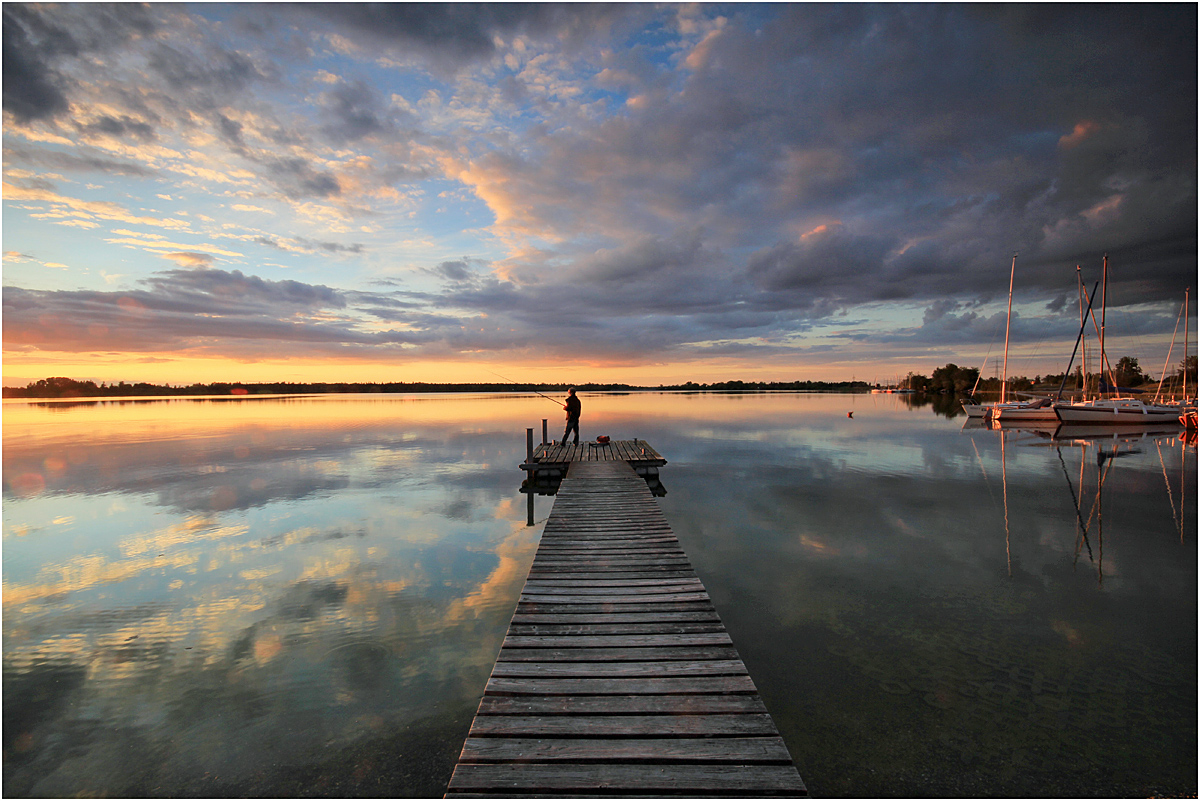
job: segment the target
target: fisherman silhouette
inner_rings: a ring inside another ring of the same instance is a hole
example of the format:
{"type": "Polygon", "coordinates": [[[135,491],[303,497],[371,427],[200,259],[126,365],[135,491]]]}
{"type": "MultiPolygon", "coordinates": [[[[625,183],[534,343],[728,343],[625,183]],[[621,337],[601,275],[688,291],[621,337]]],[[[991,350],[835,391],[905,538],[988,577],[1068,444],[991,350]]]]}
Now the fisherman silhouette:
{"type": "Polygon", "coordinates": [[[563,407],[566,412],[566,425],[562,439],[562,444],[566,446],[568,435],[574,430],[574,445],[579,445],[579,420],[581,412],[581,403],[576,394],[576,389],[573,387],[568,389],[568,396],[563,407]]]}

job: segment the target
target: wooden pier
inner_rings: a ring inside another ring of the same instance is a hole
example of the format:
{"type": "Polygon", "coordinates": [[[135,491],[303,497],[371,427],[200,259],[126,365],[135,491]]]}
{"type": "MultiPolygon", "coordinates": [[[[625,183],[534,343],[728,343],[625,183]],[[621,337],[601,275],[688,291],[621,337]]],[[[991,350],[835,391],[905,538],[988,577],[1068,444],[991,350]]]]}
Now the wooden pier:
{"type": "Polygon", "coordinates": [[[803,796],[807,793],[793,761],[705,590],[647,486],[625,458],[590,458],[611,452],[575,445],[569,454],[543,451],[543,457],[571,457],[519,602],[447,791],[447,797],[627,796],[803,796]]]}
{"type": "Polygon", "coordinates": [[[533,429],[527,429],[527,458],[519,467],[528,472],[531,479],[548,477],[561,479],[565,475],[570,464],[577,462],[606,461],[625,462],[640,475],[656,473],[658,468],[666,465],[667,461],[651,446],[643,440],[614,440],[606,443],[584,442],[577,444],[559,444],[544,441],[535,448],[533,444],[533,429]]]}

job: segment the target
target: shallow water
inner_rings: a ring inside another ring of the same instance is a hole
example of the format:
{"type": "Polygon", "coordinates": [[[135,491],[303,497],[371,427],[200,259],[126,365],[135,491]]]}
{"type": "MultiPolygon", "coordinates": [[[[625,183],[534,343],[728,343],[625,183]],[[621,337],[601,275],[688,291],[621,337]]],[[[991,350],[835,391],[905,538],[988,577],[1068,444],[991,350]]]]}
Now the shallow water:
{"type": "MultiPolygon", "coordinates": [[[[561,411],[537,396],[441,395],[4,404],[4,795],[441,796],[519,594],[552,498],[537,498],[532,528],[519,487],[527,426],[558,433],[561,411]]],[[[1034,432],[978,430],[898,396],[646,394],[584,396],[583,435],[645,438],[667,457],[660,503],[705,582],[814,796],[993,795],[1194,795],[1196,791],[1196,451],[1171,434],[1117,442],[1053,442],[1034,432]]]]}

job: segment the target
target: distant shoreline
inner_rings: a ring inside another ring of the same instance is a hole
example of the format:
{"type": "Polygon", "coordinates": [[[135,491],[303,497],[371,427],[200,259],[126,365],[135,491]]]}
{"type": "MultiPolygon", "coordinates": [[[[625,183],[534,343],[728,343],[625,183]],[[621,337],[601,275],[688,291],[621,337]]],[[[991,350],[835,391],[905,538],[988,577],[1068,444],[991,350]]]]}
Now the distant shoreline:
{"type": "Polygon", "coordinates": [[[229,397],[267,395],[442,393],[493,392],[501,393],[548,392],[563,394],[573,385],[581,392],[689,391],[702,392],[811,391],[870,391],[871,385],[863,381],[833,382],[817,381],[764,382],[738,380],[703,384],[688,382],[681,384],[650,386],[609,383],[585,383],[521,384],[517,383],[331,382],[293,383],[289,382],[192,384],[187,386],[156,385],[147,383],[96,384],[90,381],[82,382],[64,378],[42,379],[25,387],[3,387],[3,399],[76,399],[144,397],[229,397]]]}

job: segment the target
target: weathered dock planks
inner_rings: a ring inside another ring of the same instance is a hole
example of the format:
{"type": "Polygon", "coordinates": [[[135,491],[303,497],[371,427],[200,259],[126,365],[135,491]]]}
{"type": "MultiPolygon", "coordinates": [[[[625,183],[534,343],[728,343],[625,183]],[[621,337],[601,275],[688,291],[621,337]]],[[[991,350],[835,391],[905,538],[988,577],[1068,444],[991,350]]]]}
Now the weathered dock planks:
{"type": "Polygon", "coordinates": [[[549,443],[538,446],[534,453],[535,460],[541,462],[608,461],[636,462],[641,461],[659,461],[665,464],[665,460],[645,440],[614,440],[604,444],[587,441],[577,444],[561,444],[549,443]]]}
{"type": "Polygon", "coordinates": [[[628,796],[804,796],[805,787],[784,744],[709,597],[647,487],[625,460],[600,458],[573,461],[560,488],[515,613],[448,788],[447,797],[628,796]]]}
{"type": "Polygon", "coordinates": [[[622,462],[630,465],[639,474],[653,474],[668,462],[656,450],[643,440],[616,440],[606,443],[587,441],[576,444],[543,443],[534,447],[532,441],[532,429],[529,429],[529,451],[525,462],[520,465],[521,469],[526,470],[531,478],[542,477],[562,477],[570,464],[583,461],[622,462]]]}

